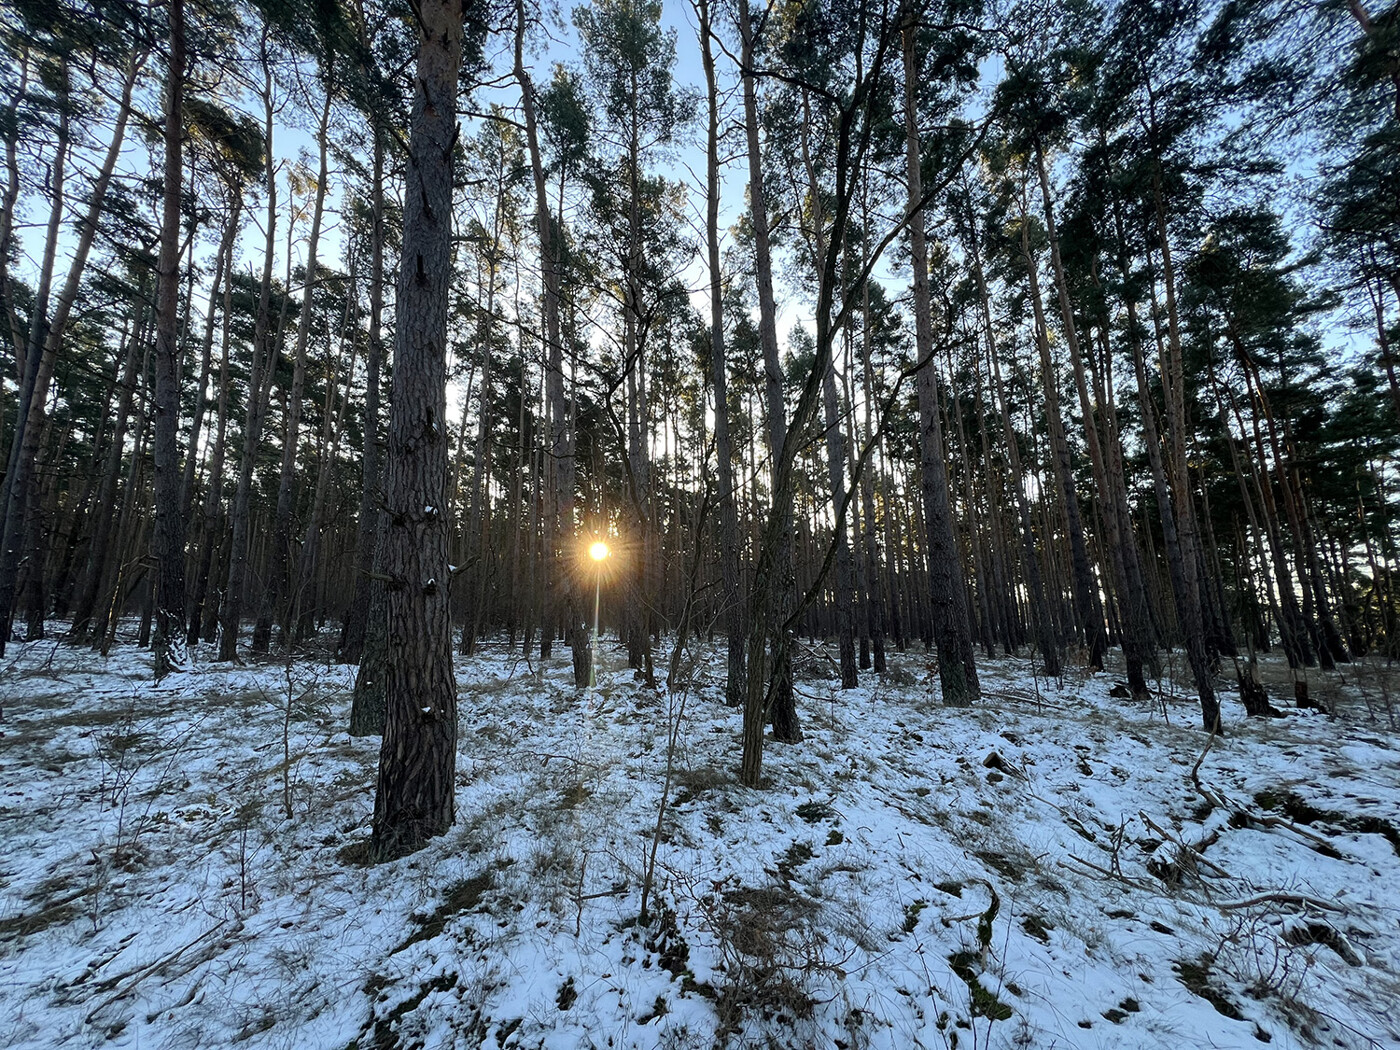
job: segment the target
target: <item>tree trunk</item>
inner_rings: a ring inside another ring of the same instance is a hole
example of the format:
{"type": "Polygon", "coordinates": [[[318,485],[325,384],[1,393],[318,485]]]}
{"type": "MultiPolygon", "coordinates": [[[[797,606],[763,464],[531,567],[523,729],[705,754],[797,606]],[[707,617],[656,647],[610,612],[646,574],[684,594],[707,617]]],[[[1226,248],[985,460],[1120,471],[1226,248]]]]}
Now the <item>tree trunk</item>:
{"type": "Polygon", "coordinates": [[[563,356],[560,316],[560,257],[548,204],[546,174],[540,150],[534,87],[523,63],[525,12],[523,0],[517,0],[516,77],[520,85],[535,194],[537,231],[544,288],[543,306],[547,347],[546,395],[551,419],[550,454],[554,476],[547,549],[549,556],[545,623],[550,634],[562,614],[571,654],[576,689],[586,687],[589,677],[591,654],[580,596],[574,582],[573,566],[579,555],[575,515],[576,439],[571,430],[564,389],[563,356]]]}
{"type": "MultiPolygon", "coordinates": [[[[877,535],[876,512],[874,494],[874,469],[868,468],[860,472],[859,482],[861,491],[863,542],[867,584],[866,593],[867,627],[873,651],[873,669],[882,676],[887,670],[887,658],[885,642],[885,589],[887,572],[882,572],[877,535]]],[[[873,382],[871,324],[868,280],[862,286],[862,387],[864,402],[864,422],[865,440],[876,440],[873,412],[874,387],[873,382]]],[[[880,448],[883,459],[883,443],[880,448]]]]}
{"type": "Polygon", "coordinates": [[[83,586],[74,614],[70,636],[75,642],[88,639],[106,575],[117,515],[117,495],[128,425],[137,384],[138,350],[145,341],[146,286],[144,276],[133,306],[138,318],[126,342],[121,368],[117,382],[119,390],[111,441],[105,456],[83,586]]]}
{"type": "MultiPolygon", "coordinates": [[[[759,300],[759,327],[766,382],[766,427],[773,467],[773,511],[782,517],[777,527],[776,561],[766,585],[777,588],[777,624],[784,624],[794,608],[793,531],[791,507],[779,495],[777,461],[785,456],[787,427],[784,415],[781,366],[777,335],[769,223],[763,177],[756,82],[751,72],[755,53],[755,42],[748,4],[739,4],[739,15],[750,216],[754,235],[755,271],[759,300]]],[[[769,714],[773,721],[776,740],[798,743],[802,736],[795,705],[789,639],[775,636],[772,640],[772,658],[765,662],[774,677],[769,714]]],[[[754,676],[750,665],[749,678],[754,676]]]]}
{"type": "Polygon", "coordinates": [[[13,92],[0,120],[4,140],[6,181],[3,195],[0,199],[0,331],[9,342],[15,365],[14,381],[22,384],[24,368],[24,333],[16,307],[10,265],[14,247],[14,223],[21,185],[18,153],[19,131],[18,115],[20,104],[28,94],[31,59],[28,45],[21,39],[18,43],[18,71],[13,92]]]}
{"type": "Polygon", "coordinates": [[[265,388],[271,389],[266,380],[276,371],[271,330],[272,267],[274,262],[277,212],[276,169],[273,151],[273,131],[275,114],[274,83],[269,52],[270,27],[264,26],[262,42],[265,170],[267,208],[264,256],[255,324],[239,472],[230,511],[229,572],[220,612],[218,661],[231,661],[237,659],[237,645],[241,624],[245,583],[248,569],[251,486],[265,412],[265,388]]]}
{"type": "Polygon", "coordinates": [[[386,554],[387,515],[380,511],[375,511],[379,522],[371,565],[372,585],[368,593],[364,636],[353,691],[348,731],[352,736],[380,735],[384,729],[386,713],[386,695],[388,668],[388,628],[387,621],[388,595],[382,578],[386,554]]]}
{"type": "MultiPolygon", "coordinates": [[[[498,191],[493,236],[489,250],[494,254],[485,268],[486,301],[479,328],[483,364],[473,468],[473,491],[468,533],[475,546],[472,552],[471,590],[467,619],[462,631],[460,651],[465,655],[474,654],[477,641],[483,630],[489,576],[495,571],[494,553],[491,549],[490,463],[492,456],[492,386],[493,376],[492,329],[495,311],[496,279],[495,253],[499,250],[501,234],[501,201],[498,191]]],[[[498,177],[497,190],[503,185],[498,177]]]]}
{"type": "Polygon", "coordinates": [[[215,435],[208,473],[208,485],[203,504],[204,539],[191,597],[187,640],[192,647],[202,636],[206,609],[213,604],[208,602],[209,583],[216,564],[216,555],[224,540],[222,505],[223,475],[227,452],[227,442],[230,333],[232,306],[233,274],[231,265],[226,269],[224,283],[218,397],[216,403],[215,435]]]}
{"type": "Polygon", "coordinates": [[[1168,425],[1168,458],[1183,581],[1185,589],[1188,614],[1182,623],[1188,655],[1201,704],[1204,727],[1213,731],[1220,729],[1220,709],[1215,693],[1201,619],[1201,594],[1197,567],[1199,540],[1191,497],[1185,447],[1185,414],[1184,369],[1175,292],[1175,279],[1161,188],[1160,171],[1155,171],[1152,188],[1168,320],[1167,359],[1161,368],[1168,425]]]}
{"type": "Polygon", "coordinates": [[[1106,468],[1109,484],[1114,490],[1113,500],[1118,509],[1120,533],[1124,539],[1123,558],[1127,590],[1139,607],[1137,614],[1143,635],[1144,672],[1155,678],[1160,678],[1161,670],[1157,644],[1161,631],[1145,580],[1140,547],[1134,542],[1135,532],[1129,502],[1120,425],[1116,406],[1109,327],[1106,320],[1100,325],[1100,343],[1101,365],[1092,352],[1088,355],[1092,382],[1098,401],[1104,408],[1104,435],[1106,450],[1106,468]]]}
{"type": "MultiPolygon", "coordinates": [[[[972,575],[968,581],[968,589],[973,592],[968,598],[968,607],[970,611],[975,597],[978,613],[975,633],[980,636],[985,655],[990,658],[994,655],[995,635],[999,632],[994,605],[990,599],[990,582],[984,545],[990,538],[992,530],[984,524],[981,528],[968,527],[964,530],[966,548],[971,557],[972,575]]],[[[990,521],[979,514],[961,397],[955,386],[949,386],[951,397],[947,406],[949,430],[956,429],[962,473],[965,520],[990,521]]],[[[956,372],[951,346],[945,344],[950,377],[955,376],[956,372]]]]}
{"type": "Polygon", "coordinates": [[[373,159],[371,186],[371,250],[365,404],[363,427],[362,481],[358,515],[353,597],[343,628],[338,658],[342,663],[358,664],[364,649],[372,591],[383,587],[371,575],[382,522],[380,507],[382,476],[379,441],[380,391],[383,356],[382,320],[384,272],[384,189],[385,133],[377,119],[372,121],[373,159]]]}
{"type": "MultiPolygon", "coordinates": [[[[843,523],[834,536],[836,555],[834,589],[841,689],[855,688],[858,684],[854,635],[853,574],[847,531],[843,523]]],[[[840,413],[833,367],[828,367],[823,380],[823,395],[829,480],[833,510],[846,501],[844,437],[840,428],[840,413]]]]}
{"type": "Polygon", "coordinates": [[[60,96],[55,157],[46,174],[52,203],[25,347],[17,363],[19,386],[16,417],[3,485],[0,489],[0,512],[3,516],[3,529],[0,533],[0,656],[10,639],[24,540],[24,524],[41,434],[48,381],[53,369],[52,355],[45,353],[49,302],[62,217],[70,132],[70,106],[67,99],[69,69],[66,57],[59,62],[60,96]]]}
{"type": "Polygon", "coordinates": [[[306,587],[310,581],[291,581],[290,572],[297,456],[306,369],[306,359],[317,284],[318,249],[328,180],[328,131],[332,94],[327,92],[323,103],[318,129],[319,165],[306,258],[304,284],[294,354],[292,382],[288,392],[279,483],[274,524],[271,567],[263,589],[261,607],[252,638],[252,651],[268,652],[274,619],[278,620],[283,648],[290,647],[288,616],[292,588],[306,587]]]}
{"type": "Polygon", "coordinates": [[[707,90],[706,240],[710,299],[710,375],[714,399],[719,539],[723,602],[722,620],[729,640],[725,700],[731,708],[742,705],[745,673],[744,637],[745,627],[740,592],[739,546],[732,443],[729,424],[727,367],[723,319],[723,280],[719,242],[718,212],[720,203],[719,122],[718,88],[711,39],[712,30],[710,0],[695,0],[707,90]]]}
{"type": "Polygon", "coordinates": [[[216,255],[215,271],[212,279],[201,347],[200,373],[196,383],[195,410],[191,420],[191,429],[186,452],[181,497],[182,517],[188,521],[193,503],[196,468],[198,462],[200,437],[207,408],[206,396],[212,365],[212,354],[217,302],[223,289],[225,273],[231,273],[233,265],[233,246],[238,230],[238,221],[241,216],[242,197],[241,192],[230,187],[230,209],[216,255]]]}
{"type": "Polygon", "coordinates": [[[178,440],[180,389],[178,326],[182,177],[182,149],[185,61],[184,0],[169,0],[170,42],[164,136],[164,185],[163,218],[157,276],[154,423],[153,443],[155,515],[151,551],[156,571],[153,589],[155,611],[154,666],[157,682],[168,672],[183,670],[189,665],[185,637],[185,520],[183,515],[178,440]]]}
{"type": "Polygon", "coordinates": [[[379,860],[404,854],[447,830],[454,818],[457,713],[448,592],[446,389],[446,349],[449,291],[452,279],[453,147],[457,137],[456,94],[462,50],[463,5],[452,0],[421,0],[418,6],[420,34],[403,213],[403,247],[399,275],[387,465],[385,561],[388,650],[393,654],[385,675],[386,713],[374,815],[372,852],[379,860]]]}
{"type": "Polygon", "coordinates": [[[335,360],[331,360],[327,352],[326,388],[314,486],[296,579],[299,583],[290,597],[290,612],[286,622],[292,634],[285,644],[301,644],[315,632],[318,608],[317,593],[319,582],[320,552],[327,496],[332,478],[337,472],[337,463],[350,387],[354,375],[358,346],[347,334],[358,330],[358,291],[353,277],[356,264],[352,254],[348,267],[352,277],[340,323],[339,351],[335,360]],[[342,370],[345,376],[346,395],[337,399],[340,385],[338,375],[342,370]],[[351,346],[346,358],[346,342],[351,346]]]}
{"type": "Polygon", "coordinates": [[[904,93],[903,101],[908,203],[914,214],[909,224],[918,371],[916,383],[919,407],[919,441],[922,496],[925,519],[932,625],[944,705],[957,707],[970,706],[980,698],[980,686],[975,663],[962,568],[958,563],[944,453],[937,376],[934,361],[934,336],[928,273],[928,255],[921,175],[921,153],[917,120],[917,105],[919,72],[915,48],[917,29],[910,9],[903,31],[904,93]]]}
{"type": "Polygon", "coordinates": [[[1027,231],[1027,220],[1023,217],[1021,236],[1021,250],[1027,273],[1031,303],[1034,312],[1036,332],[1035,337],[1040,356],[1043,398],[1049,430],[1050,453],[1063,522],[1070,544],[1071,582],[1076,618],[1084,634],[1087,651],[1087,666],[1092,671],[1101,671],[1107,643],[1102,606],[1092,571],[1059,400],[1058,381],[1050,351],[1036,261],[1031,254],[1027,231]]]}
{"type": "Polygon", "coordinates": [[[1119,503],[1119,486],[1113,483],[1101,441],[1086,378],[1083,357],[1061,254],[1049,179],[1042,148],[1037,138],[1034,153],[1060,313],[1083,419],[1083,426],[1096,488],[1109,569],[1112,573],[1121,626],[1121,640],[1130,690],[1134,699],[1145,702],[1151,700],[1144,673],[1144,662],[1152,645],[1141,589],[1130,586],[1125,560],[1133,556],[1127,548],[1132,538],[1131,533],[1124,535],[1122,524],[1126,517],[1126,506],[1119,503]]]}

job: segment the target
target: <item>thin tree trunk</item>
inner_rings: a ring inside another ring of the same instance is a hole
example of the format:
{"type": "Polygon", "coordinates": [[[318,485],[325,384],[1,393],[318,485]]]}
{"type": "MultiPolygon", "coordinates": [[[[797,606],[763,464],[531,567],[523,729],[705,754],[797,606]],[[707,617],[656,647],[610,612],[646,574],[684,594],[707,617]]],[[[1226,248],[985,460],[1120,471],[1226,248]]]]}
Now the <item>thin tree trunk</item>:
{"type": "Polygon", "coordinates": [[[534,86],[523,64],[525,13],[523,0],[516,0],[517,26],[515,72],[520,85],[535,194],[537,231],[544,288],[543,307],[547,345],[546,395],[551,419],[550,454],[555,478],[548,532],[547,600],[545,621],[551,634],[561,613],[571,654],[576,689],[588,683],[591,655],[578,592],[574,584],[573,564],[579,555],[575,512],[576,440],[570,428],[564,389],[563,354],[560,320],[560,257],[548,204],[546,177],[539,144],[534,86]]]}
{"type": "MultiPolygon", "coordinates": [[[[835,533],[836,557],[834,589],[841,689],[855,688],[858,684],[854,636],[852,566],[846,527],[842,525],[835,533]]],[[[833,508],[839,507],[846,500],[844,437],[840,428],[840,415],[833,367],[828,367],[823,380],[823,395],[829,480],[833,508]]]]}
{"type": "MultiPolygon", "coordinates": [[[[470,556],[473,563],[467,618],[462,630],[460,650],[465,656],[474,654],[483,625],[488,576],[494,569],[494,562],[490,555],[489,532],[491,526],[489,501],[492,415],[491,411],[493,368],[490,326],[495,307],[495,268],[493,264],[487,268],[486,309],[482,319],[479,338],[483,357],[481,390],[478,402],[478,430],[474,447],[472,498],[468,534],[474,546],[470,556]]],[[[499,239],[499,222],[496,229],[496,244],[499,239]]]]}
{"type": "Polygon", "coordinates": [[[1201,591],[1197,573],[1199,540],[1191,495],[1186,456],[1184,370],[1175,287],[1175,276],[1163,204],[1160,171],[1154,171],[1152,187],[1156,225],[1168,319],[1167,357],[1161,369],[1168,420],[1168,457],[1182,573],[1189,613],[1182,623],[1188,656],[1200,700],[1205,728],[1215,731],[1220,728],[1220,708],[1214,689],[1201,619],[1201,591]]]}
{"type": "Polygon", "coordinates": [[[219,392],[216,404],[216,428],[208,475],[208,486],[202,508],[205,535],[199,565],[193,585],[187,640],[192,647],[202,637],[206,608],[214,604],[207,601],[210,579],[216,563],[216,554],[224,540],[222,504],[223,476],[227,450],[228,399],[233,278],[231,261],[226,271],[224,283],[219,376],[219,392]]]}
{"type": "Polygon", "coordinates": [[[58,65],[60,79],[58,125],[54,159],[47,171],[51,207],[25,348],[19,360],[19,389],[15,425],[3,484],[0,488],[0,512],[3,516],[3,529],[0,533],[0,656],[10,639],[24,540],[24,524],[41,434],[48,381],[53,369],[52,355],[45,353],[49,303],[62,217],[70,132],[68,92],[69,67],[65,56],[58,65]]]}
{"type": "MultiPolygon", "coordinates": [[[[382,530],[381,500],[382,474],[379,440],[380,393],[383,352],[382,322],[384,273],[384,192],[385,132],[377,119],[372,121],[373,157],[371,188],[371,217],[369,306],[365,404],[363,427],[362,481],[358,516],[353,597],[344,625],[338,658],[342,663],[359,664],[365,648],[372,592],[382,589],[382,584],[372,576],[376,550],[382,530]]],[[[356,734],[356,710],[361,706],[360,679],[357,675],[351,718],[351,732],[356,734]]],[[[382,693],[377,724],[382,731],[382,693]]]]}
{"type": "Polygon", "coordinates": [[[70,638],[78,642],[88,638],[104,581],[116,522],[116,502],[128,424],[137,383],[138,350],[145,341],[145,326],[141,319],[145,316],[146,285],[144,274],[134,305],[139,318],[126,342],[117,384],[119,391],[112,436],[104,461],[84,582],[70,631],[70,638]]]}
{"type": "Polygon", "coordinates": [[[24,369],[24,333],[15,302],[10,266],[14,241],[14,221],[20,190],[20,169],[18,156],[19,134],[18,114],[21,101],[28,95],[30,60],[29,46],[21,38],[18,42],[18,72],[15,87],[0,123],[4,131],[6,183],[3,195],[0,199],[0,316],[0,329],[8,340],[14,357],[14,381],[22,384],[24,369]]]}
{"type": "Polygon", "coordinates": [[[1091,567],[1060,405],[1056,372],[1051,357],[1036,262],[1031,253],[1027,233],[1027,222],[1022,220],[1021,249],[1027,272],[1031,302],[1035,317],[1036,339],[1041,365],[1043,398],[1049,430],[1050,454],[1063,521],[1070,545],[1071,581],[1076,617],[1085,637],[1087,652],[1087,665],[1091,671],[1101,671],[1107,642],[1102,609],[1091,567]]]}
{"type": "Polygon", "coordinates": [[[233,246],[238,230],[238,221],[241,216],[242,198],[241,192],[230,189],[230,210],[216,254],[215,272],[212,279],[202,341],[200,370],[196,385],[195,411],[192,417],[184,468],[181,503],[183,517],[188,521],[194,497],[194,487],[201,434],[207,407],[206,396],[212,365],[212,354],[217,302],[223,289],[225,274],[231,271],[233,264],[233,246]]]}
{"type": "Polygon", "coordinates": [[[270,27],[264,26],[262,43],[265,171],[267,208],[264,256],[253,339],[252,356],[238,476],[230,511],[231,526],[228,579],[220,612],[218,661],[236,660],[249,556],[250,507],[252,475],[260,444],[261,431],[266,409],[264,389],[271,389],[268,380],[275,371],[275,346],[270,337],[272,284],[277,216],[276,169],[273,151],[274,106],[274,82],[269,51],[270,27]]]}
{"type": "MultiPolygon", "coordinates": [[[[145,61],[145,51],[135,51],[129,57],[111,141],[93,184],[66,280],[57,298],[52,317],[47,316],[49,287],[52,275],[54,238],[63,201],[64,163],[68,134],[68,105],[65,98],[60,115],[59,149],[51,184],[55,202],[45,249],[45,261],[30,327],[14,438],[4,490],[0,490],[0,507],[12,507],[21,514],[29,499],[24,495],[31,486],[44,423],[44,406],[54,367],[61,352],[69,318],[80,291],[82,279],[129,122],[133,88],[145,61]]],[[[0,651],[9,635],[14,591],[8,560],[11,543],[19,540],[9,531],[16,523],[5,513],[4,522],[6,540],[0,547],[0,651]]],[[[50,542],[46,531],[40,528],[38,515],[31,514],[17,524],[22,531],[26,520],[32,527],[27,535],[31,566],[42,560],[50,542]]],[[[61,64],[66,92],[67,63],[61,64]]]]}
{"type": "Polygon", "coordinates": [[[745,670],[744,638],[745,626],[740,591],[739,547],[732,442],[729,422],[727,366],[723,318],[723,291],[718,220],[720,200],[719,121],[718,88],[712,46],[710,0],[695,0],[707,93],[706,239],[710,303],[710,378],[714,393],[715,447],[717,466],[718,532],[723,597],[722,622],[727,634],[728,648],[726,704],[737,708],[743,701],[745,670]]]}
{"type": "MultiPolygon", "coordinates": [[[[766,427],[772,460],[774,512],[780,515],[773,570],[765,585],[776,588],[777,600],[774,610],[779,624],[785,623],[794,608],[795,584],[793,573],[793,532],[791,508],[779,499],[777,481],[778,461],[784,457],[787,428],[783,404],[782,373],[777,336],[769,222],[763,177],[756,81],[751,72],[755,53],[755,41],[748,4],[739,4],[739,21],[748,173],[749,211],[754,237],[754,261],[759,300],[759,329],[766,384],[766,427]]],[[[802,735],[796,711],[789,641],[781,636],[770,640],[771,656],[763,662],[774,678],[767,713],[773,720],[775,739],[787,742],[800,742],[802,735]]],[[[753,683],[752,648],[750,644],[748,678],[753,683]]]]}
{"type": "MultiPolygon", "coordinates": [[[[971,557],[973,572],[968,584],[972,593],[968,599],[968,608],[972,609],[972,602],[975,597],[978,610],[976,632],[980,637],[985,655],[990,659],[994,654],[995,636],[998,631],[993,604],[990,600],[989,576],[983,551],[985,541],[989,538],[991,530],[985,526],[975,529],[970,526],[965,529],[965,546],[971,557]]],[[[956,388],[950,385],[951,398],[948,407],[950,430],[955,423],[962,469],[963,495],[965,504],[964,521],[972,521],[983,517],[978,511],[961,397],[956,388]]],[[[951,346],[946,346],[950,378],[956,375],[951,346]]]]}
{"type": "Polygon", "coordinates": [[[285,649],[291,646],[288,621],[291,591],[306,585],[310,581],[292,581],[290,571],[297,456],[306,369],[306,359],[317,284],[318,248],[328,182],[329,124],[332,95],[327,91],[322,107],[318,129],[319,165],[304,272],[305,276],[294,354],[292,381],[287,396],[281,465],[273,535],[272,564],[264,587],[260,611],[252,639],[252,651],[268,652],[274,619],[278,620],[280,640],[285,649]]]}
{"type": "MultiPolygon", "coordinates": [[[[833,538],[835,547],[834,616],[838,638],[838,659],[842,689],[855,688],[858,684],[854,638],[852,570],[847,529],[843,526],[836,528],[833,538]]],[[[827,472],[833,513],[846,502],[844,440],[839,423],[840,414],[832,360],[827,366],[821,384],[827,449],[827,472]]],[[[815,167],[810,156],[805,126],[802,141],[802,155],[808,178],[808,191],[816,213],[814,217],[814,239],[817,258],[824,258],[826,250],[822,229],[825,220],[818,204],[820,193],[815,167]]],[[[775,352],[770,360],[765,352],[768,365],[770,412],[774,410],[774,394],[776,390],[776,411],[780,420],[782,412],[781,367],[775,352]],[[776,372],[779,383],[772,381],[776,372]]],[[[841,256],[849,270],[849,246],[842,246],[841,256]]],[[[776,352],[776,327],[773,346],[776,352]]]]}
{"type": "Polygon", "coordinates": [[[910,209],[915,212],[909,223],[915,323],[916,358],[920,366],[916,382],[919,407],[919,443],[933,632],[944,705],[959,707],[973,705],[980,696],[962,569],[958,562],[947,477],[934,352],[934,335],[928,271],[928,251],[922,202],[921,155],[917,116],[919,70],[915,51],[917,28],[911,8],[907,8],[903,36],[903,115],[906,151],[907,195],[910,209]]]}
{"type": "Polygon", "coordinates": [[[292,635],[288,644],[301,644],[315,632],[318,606],[316,591],[326,500],[332,478],[335,474],[350,386],[354,374],[358,345],[349,334],[357,329],[358,291],[353,277],[356,264],[352,252],[349,267],[352,276],[340,325],[341,337],[338,357],[343,361],[346,387],[345,396],[338,399],[340,361],[332,361],[327,354],[326,389],[314,487],[297,575],[297,586],[290,598],[290,613],[287,619],[292,635]],[[350,344],[348,360],[344,360],[347,340],[350,344]]]}
{"type": "Polygon", "coordinates": [[[1139,605],[1137,616],[1143,635],[1144,672],[1155,678],[1160,677],[1161,671],[1157,648],[1160,629],[1145,581],[1140,549],[1134,541],[1135,534],[1129,502],[1120,425],[1116,405],[1108,324],[1106,320],[1100,327],[1102,366],[1097,363],[1092,353],[1088,356],[1092,381],[1099,403],[1104,406],[1105,441],[1107,456],[1107,475],[1114,492],[1113,498],[1118,510],[1121,534],[1124,539],[1123,558],[1128,592],[1139,605]]]}
{"type": "Polygon", "coordinates": [[[1061,254],[1049,179],[1041,146],[1037,138],[1034,151],[1051,259],[1062,323],[1083,419],[1083,426],[1096,487],[1108,564],[1111,571],[1121,626],[1121,640],[1130,690],[1134,699],[1146,702],[1150,697],[1144,673],[1144,664],[1151,642],[1141,590],[1130,585],[1126,564],[1131,534],[1124,535],[1122,527],[1126,508],[1119,504],[1119,486],[1113,484],[1099,434],[1094,407],[1090,397],[1083,361],[1083,348],[1080,343],[1061,254]]]}
{"type": "MultiPolygon", "coordinates": [[[[120,506],[113,535],[117,558],[109,558],[107,573],[101,587],[91,636],[94,645],[106,656],[115,634],[116,622],[124,609],[123,587],[130,587],[130,581],[136,570],[134,562],[144,559],[146,527],[141,513],[145,503],[145,465],[149,441],[150,401],[148,397],[143,399],[137,410],[134,432],[134,446],[120,498],[120,506]]],[[[147,345],[139,372],[143,383],[149,370],[151,351],[147,345]]]]}
{"type": "Polygon", "coordinates": [[[66,443],[67,427],[57,441],[58,447],[55,451],[54,422],[52,417],[46,417],[36,462],[35,483],[30,486],[28,505],[25,514],[24,528],[28,550],[24,562],[25,574],[22,578],[26,612],[26,641],[37,641],[43,639],[47,599],[46,591],[49,529],[46,525],[53,520],[47,509],[49,491],[54,488],[51,463],[60,462],[63,447],[66,443]]]}
{"type": "MultiPolygon", "coordinates": [[[[873,651],[873,669],[882,676],[887,670],[887,657],[885,643],[885,573],[881,572],[874,493],[874,468],[860,472],[859,482],[861,489],[863,542],[866,573],[867,627],[873,651]]],[[[874,440],[873,401],[874,396],[869,281],[862,285],[862,387],[864,402],[864,422],[865,440],[874,440]]]]}

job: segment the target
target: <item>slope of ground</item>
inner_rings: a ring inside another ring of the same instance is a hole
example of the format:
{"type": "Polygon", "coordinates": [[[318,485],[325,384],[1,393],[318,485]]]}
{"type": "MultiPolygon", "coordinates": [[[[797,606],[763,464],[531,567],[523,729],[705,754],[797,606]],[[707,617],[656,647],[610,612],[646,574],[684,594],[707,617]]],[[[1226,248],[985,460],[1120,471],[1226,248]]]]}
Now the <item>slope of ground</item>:
{"type": "Polygon", "coordinates": [[[738,713],[722,706],[722,657],[707,652],[677,693],[644,691],[607,648],[600,690],[580,697],[570,686],[566,657],[539,667],[495,647],[457,668],[461,695],[456,826],[424,850],[389,865],[364,865],[378,742],[344,733],[353,670],[308,662],[230,669],[210,664],[151,686],[148,656],[127,648],[108,660],[49,641],[16,647],[0,681],[0,1041],[7,1047],[577,1047],[1215,1047],[1400,1045],[1400,867],[1400,739],[1373,693],[1339,687],[1332,716],[1310,710],[1246,723],[1235,697],[1225,696],[1232,734],[1213,742],[1192,779],[1207,738],[1189,701],[1168,697],[1150,709],[1111,697],[1113,676],[1038,678],[1027,660],[983,664],[984,703],[969,711],[941,708],[926,657],[899,653],[884,680],[838,693],[825,654],[807,649],[799,679],[806,743],[768,746],[763,791],[736,786],[738,713]],[[652,921],[635,922],[655,838],[652,921]]]}

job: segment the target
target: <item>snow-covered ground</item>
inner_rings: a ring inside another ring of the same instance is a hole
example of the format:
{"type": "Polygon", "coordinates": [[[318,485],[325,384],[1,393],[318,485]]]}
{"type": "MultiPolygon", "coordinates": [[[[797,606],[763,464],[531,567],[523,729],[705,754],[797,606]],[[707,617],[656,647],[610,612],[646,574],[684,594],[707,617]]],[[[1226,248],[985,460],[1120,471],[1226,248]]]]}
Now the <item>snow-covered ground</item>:
{"type": "Polygon", "coordinates": [[[12,647],[0,678],[0,1047],[550,1047],[1111,1047],[1400,1046],[1400,739],[1378,687],[1384,669],[1312,681],[1337,709],[1247,722],[1235,696],[1225,695],[1231,735],[1215,740],[1191,779],[1207,739],[1185,697],[1147,707],[1109,696],[1114,676],[1037,678],[1028,660],[983,661],[984,702],[970,711],[941,708],[924,654],[893,654],[885,681],[838,693],[827,656],[805,648],[798,683],[806,743],[768,746],[762,791],[736,785],[739,713],[722,705],[719,653],[706,653],[684,693],[647,692],[631,682],[621,652],[606,648],[600,692],[579,697],[570,686],[566,652],[540,669],[495,646],[457,668],[461,696],[456,826],[422,851],[393,863],[365,866],[378,742],[345,734],[353,669],[303,662],[232,669],[209,663],[152,687],[148,654],[124,647],[108,660],[52,641],[12,647]],[[674,771],[659,832],[651,922],[635,922],[671,753],[674,771]]]}

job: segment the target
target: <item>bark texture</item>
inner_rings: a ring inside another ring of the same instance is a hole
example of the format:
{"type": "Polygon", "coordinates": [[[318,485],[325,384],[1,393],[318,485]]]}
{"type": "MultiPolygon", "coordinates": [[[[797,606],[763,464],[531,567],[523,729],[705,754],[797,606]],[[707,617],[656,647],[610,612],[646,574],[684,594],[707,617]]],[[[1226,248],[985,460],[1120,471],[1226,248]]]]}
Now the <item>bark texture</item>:
{"type": "Polygon", "coordinates": [[[426,0],[419,5],[420,35],[405,192],[403,246],[399,275],[387,465],[385,558],[388,665],[385,677],[386,711],[373,824],[372,853],[380,859],[401,855],[446,830],[453,823],[457,718],[448,591],[446,352],[452,225],[452,154],[457,135],[456,92],[462,52],[463,8],[460,0],[426,0]]]}
{"type": "Polygon", "coordinates": [[[186,51],[183,0],[171,0],[169,7],[170,39],[164,138],[165,155],[162,235],[158,266],[155,363],[156,376],[153,446],[155,507],[152,552],[155,569],[155,675],[158,680],[170,671],[183,669],[189,663],[185,640],[185,521],[183,513],[178,438],[180,391],[178,324],[181,207],[183,106],[186,51]]]}

